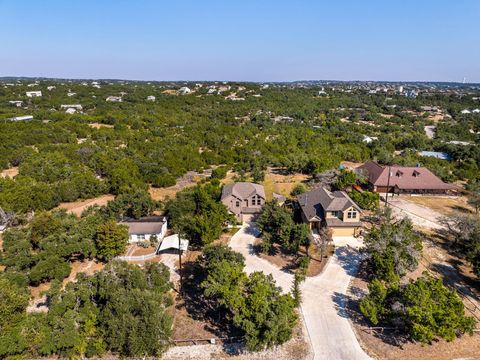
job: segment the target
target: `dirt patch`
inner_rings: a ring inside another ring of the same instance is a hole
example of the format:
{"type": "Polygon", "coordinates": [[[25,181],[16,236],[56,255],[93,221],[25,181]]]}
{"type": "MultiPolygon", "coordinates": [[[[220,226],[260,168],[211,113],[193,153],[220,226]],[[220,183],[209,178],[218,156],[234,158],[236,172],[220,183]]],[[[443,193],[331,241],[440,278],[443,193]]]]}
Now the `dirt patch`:
{"type": "Polygon", "coordinates": [[[48,291],[50,289],[51,285],[50,281],[46,283],[42,283],[37,286],[31,286],[29,287],[31,299],[38,299],[42,297],[44,292],[48,291]]]}
{"type": "Polygon", "coordinates": [[[267,200],[271,200],[274,192],[282,195],[289,198],[291,197],[290,194],[293,189],[297,184],[305,182],[309,179],[308,175],[298,173],[292,174],[287,174],[284,169],[280,168],[268,168],[265,174],[264,182],[263,180],[262,184],[265,189],[267,200]]]}
{"type": "Polygon", "coordinates": [[[68,213],[71,213],[77,216],[80,216],[84,210],[91,206],[97,205],[100,206],[104,206],[110,201],[114,200],[114,195],[109,194],[103,195],[98,197],[80,201],[72,202],[61,203],[58,208],[66,209],[68,213]]]}
{"type": "Polygon", "coordinates": [[[151,246],[146,248],[136,245],[134,245],[134,249],[129,252],[128,256],[141,256],[150,254],[155,252],[156,251],[156,247],[151,247],[151,246]]]}
{"type": "Polygon", "coordinates": [[[89,126],[96,129],[105,128],[111,128],[115,127],[113,125],[98,123],[89,123],[88,126],[89,126]]]}
{"type": "Polygon", "coordinates": [[[71,272],[69,276],[64,279],[62,283],[64,288],[69,282],[72,282],[76,280],[78,273],[84,273],[90,276],[96,272],[102,270],[106,264],[96,261],[98,260],[85,260],[83,261],[75,261],[70,264],[71,268],[71,272]]]}
{"type": "Polygon", "coordinates": [[[190,171],[181,177],[177,179],[176,183],[174,186],[163,188],[158,188],[150,187],[149,192],[152,198],[157,201],[164,200],[168,198],[174,198],[177,193],[182,190],[186,188],[195,186],[197,184],[202,180],[206,178],[209,178],[211,174],[211,170],[207,170],[203,173],[199,173],[194,171],[190,171]]]}
{"type": "MultiPolygon", "coordinates": [[[[177,296],[176,303],[174,311],[174,321],[172,339],[176,340],[209,339],[217,337],[213,331],[209,330],[207,322],[202,321],[198,319],[193,319],[186,310],[184,300],[179,296],[177,296]]],[[[190,345],[193,342],[186,342],[182,344],[190,345]]]]}
{"type": "Polygon", "coordinates": [[[18,175],[19,171],[19,168],[17,167],[13,167],[11,168],[2,170],[0,173],[0,176],[5,178],[8,177],[13,178],[18,175]]]}
{"type": "Polygon", "coordinates": [[[467,203],[467,197],[463,196],[453,197],[429,196],[401,196],[400,198],[416,204],[422,205],[436,211],[441,214],[446,216],[450,216],[456,213],[470,213],[475,210],[467,203]]]}
{"type": "MultiPolygon", "coordinates": [[[[281,269],[287,271],[294,271],[298,268],[297,259],[302,256],[306,256],[306,252],[304,247],[301,247],[298,253],[294,254],[284,251],[279,244],[273,244],[271,252],[267,254],[260,252],[261,239],[256,239],[255,246],[259,257],[264,259],[281,269]]],[[[307,276],[310,277],[316,276],[321,273],[328,262],[328,257],[334,254],[334,245],[329,245],[322,258],[322,255],[316,246],[312,245],[309,250],[310,262],[307,271],[307,276]]]]}
{"type": "Polygon", "coordinates": [[[309,350],[309,346],[305,339],[301,326],[296,326],[292,339],[280,346],[275,347],[271,349],[258,352],[248,352],[243,349],[242,345],[237,343],[217,345],[209,345],[204,342],[200,345],[178,346],[170,348],[162,357],[162,359],[169,360],[205,360],[209,359],[226,360],[289,360],[293,359],[300,360],[306,359],[311,357],[309,350]]]}

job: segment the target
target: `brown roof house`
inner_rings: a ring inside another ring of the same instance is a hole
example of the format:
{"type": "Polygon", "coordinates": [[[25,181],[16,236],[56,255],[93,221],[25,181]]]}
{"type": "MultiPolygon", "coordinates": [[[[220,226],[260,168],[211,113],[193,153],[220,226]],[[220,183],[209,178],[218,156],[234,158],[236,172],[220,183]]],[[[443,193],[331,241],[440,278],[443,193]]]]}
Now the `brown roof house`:
{"type": "Polygon", "coordinates": [[[384,167],[373,161],[370,161],[357,168],[357,172],[367,177],[371,191],[383,193],[389,192],[398,194],[402,193],[413,194],[444,194],[456,189],[456,187],[444,182],[430,171],[426,168],[420,167],[406,167],[395,165],[384,167]]]}
{"type": "Polygon", "coordinates": [[[156,236],[159,242],[163,239],[167,231],[167,220],[165,217],[157,216],[151,216],[138,219],[131,219],[125,220],[119,223],[121,225],[125,225],[128,227],[129,239],[129,243],[133,243],[145,241],[149,241],[152,236],[156,236]]]}
{"type": "Polygon", "coordinates": [[[362,226],[360,219],[361,209],[344,191],[336,191],[332,192],[322,187],[302,194],[296,197],[302,211],[302,217],[305,223],[308,223],[313,232],[321,227],[326,227],[332,230],[332,236],[354,236],[358,235],[362,226]]]}
{"type": "Polygon", "coordinates": [[[264,187],[261,185],[253,183],[241,182],[230,184],[228,184],[223,187],[221,201],[236,218],[238,222],[248,221],[260,213],[266,199],[265,194],[264,187]]]}

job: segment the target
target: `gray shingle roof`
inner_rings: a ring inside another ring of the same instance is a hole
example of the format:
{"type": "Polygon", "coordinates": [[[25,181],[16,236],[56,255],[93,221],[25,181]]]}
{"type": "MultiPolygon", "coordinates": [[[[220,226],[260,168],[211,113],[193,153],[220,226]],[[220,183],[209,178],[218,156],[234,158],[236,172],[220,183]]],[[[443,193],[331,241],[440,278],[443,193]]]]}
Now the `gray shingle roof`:
{"type": "Polygon", "coordinates": [[[298,196],[297,199],[305,215],[309,220],[315,217],[324,218],[324,211],[342,211],[352,206],[360,212],[362,211],[345,192],[339,191],[331,192],[324,188],[321,187],[298,196]]]}
{"type": "Polygon", "coordinates": [[[221,198],[223,199],[231,195],[242,200],[247,198],[254,194],[256,194],[265,199],[265,194],[264,187],[261,185],[253,183],[241,182],[236,182],[238,183],[228,184],[223,187],[222,194],[221,198]]]}

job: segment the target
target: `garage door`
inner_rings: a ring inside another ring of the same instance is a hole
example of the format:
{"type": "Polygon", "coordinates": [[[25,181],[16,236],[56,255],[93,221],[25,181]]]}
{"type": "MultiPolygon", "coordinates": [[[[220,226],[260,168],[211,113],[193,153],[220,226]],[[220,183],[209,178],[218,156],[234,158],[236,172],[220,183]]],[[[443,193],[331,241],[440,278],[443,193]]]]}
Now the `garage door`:
{"type": "Polygon", "coordinates": [[[332,235],[335,236],[353,236],[355,232],[355,228],[351,227],[353,228],[333,228],[332,231],[332,235]]]}

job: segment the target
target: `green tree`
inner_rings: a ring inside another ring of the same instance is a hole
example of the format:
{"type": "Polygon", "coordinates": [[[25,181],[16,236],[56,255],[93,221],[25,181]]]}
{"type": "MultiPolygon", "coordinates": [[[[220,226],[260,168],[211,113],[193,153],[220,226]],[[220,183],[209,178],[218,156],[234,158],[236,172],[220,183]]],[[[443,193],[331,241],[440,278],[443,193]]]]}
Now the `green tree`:
{"type": "Polygon", "coordinates": [[[258,228],[262,233],[264,235],[269,234],[271,241],[288,247],[290,240],[291,233],[293,225],[294,225],[291,212],[286,208],[281,206],[275,201],[269,201],[271,202],[266,202],[256,223],[258,228]]]}
{"type": "Polygon", "coordinates": [[[95,241],[97,249],[97,257],[100,259],[107,260],[111,259],[116,256],[121,254],[125,251],[128,240],[128,228],[123,225],[119,225],[113,220],[108,220],[107,222],[98,226],[95,241]]]}
{"type": "Polygon", "coordinates": [[[411,222],[407,217],[396,223],[391,223],[388,219],[378,227],[373,227],[364,239],[364,250],[375,277],[392,282],[397,281],[409,271],[413,270],[418,266],[418,262],[421,255],[422,245],[420,237],[413,231],[413,227],[411,222]]]}
{"type": "Polygon", "coordinates": [[[301,183],[299,183],[295,185],[290,194],[291,196],[295,197],[306,192],[306,190],[307,190],[305,185],[301,183]]]}

